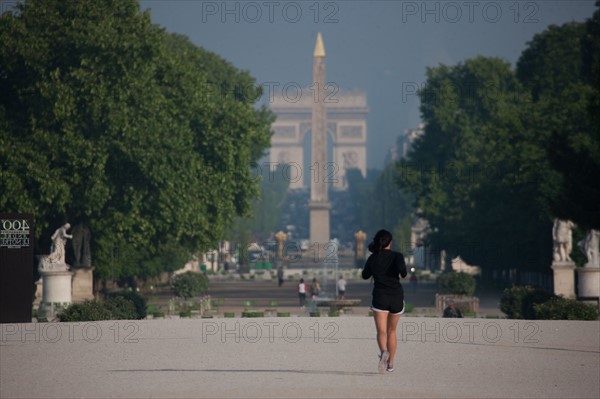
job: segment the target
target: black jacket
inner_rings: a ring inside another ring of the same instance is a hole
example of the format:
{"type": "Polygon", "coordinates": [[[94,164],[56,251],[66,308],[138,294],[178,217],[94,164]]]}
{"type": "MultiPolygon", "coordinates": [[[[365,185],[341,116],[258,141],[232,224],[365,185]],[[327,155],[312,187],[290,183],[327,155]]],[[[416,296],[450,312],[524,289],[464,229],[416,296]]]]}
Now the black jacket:
{"type": "Polygon", "coordinates": [[[362,279],[368,279],[374,276],[374,290],[391,292],[403,289],[400,283],[399,276],[403,278],[407,276],[407,270],[404,257],[401,253],[388,250],[383,250],[379,252],[371,254],[367,260],[362,272],[362,279]]]}

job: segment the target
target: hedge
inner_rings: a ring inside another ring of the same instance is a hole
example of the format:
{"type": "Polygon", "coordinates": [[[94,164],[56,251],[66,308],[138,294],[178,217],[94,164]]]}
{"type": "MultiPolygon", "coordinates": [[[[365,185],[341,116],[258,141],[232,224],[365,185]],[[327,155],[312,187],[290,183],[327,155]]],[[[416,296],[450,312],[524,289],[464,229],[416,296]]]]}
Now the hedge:
{"type": "Polygon", "coordinates": [[[132,291],[121,291],[123,292],[110,293],[109,298],[121,297],[132,302],[134,304],[136,315],[135,319],[145,319],[147,314],[147,303],[145,298],[136,292],[132,291]]]}
{"type": "Polygon", "coordinates": [[[536,319],[536,315],[534,309],[534,305],[543,303],[549,300],[553,297],[553,294],[541,289],[528,286],[513,286],[513,287],[505,289],[501,297],[500,304],[500,309],[511,319],[536,319]]]}
{"type": "Polygon", "coordinates": [[[585,304],[574,300],[561,297],[555,297],[544,303],[533,305],[537,319],[552,320],[597,320],[599,315],[596,306],[585,304]]]}
{"type": "Polygon", "coordinates": [[[501,298],[501,309],[510,319],[564,320],[597,320],[599,315],[595,306],[582,303],[572,299],[567,299],[561,296],[557,296],[544,290],[527,286],[514,286],[511,288],[505,289],[501,298]]]}
{"type": "Polygon", "coordinates": [[[119,296],[106,299],[102,301],[96,300],[87,300],[82,303],[72,304],[64,310],[58,314],[59,319],[63,322],[91,321],[108,320],[123,320],[136,319],[137,315],[134,303],[129,300],[119,296]]]}

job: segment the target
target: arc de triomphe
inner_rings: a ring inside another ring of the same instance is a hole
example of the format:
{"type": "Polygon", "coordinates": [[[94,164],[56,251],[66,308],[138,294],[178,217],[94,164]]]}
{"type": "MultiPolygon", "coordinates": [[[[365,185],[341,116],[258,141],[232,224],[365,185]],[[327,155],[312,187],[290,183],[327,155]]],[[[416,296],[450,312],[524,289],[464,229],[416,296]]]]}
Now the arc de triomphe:
{"type": "Polygon", "coordinates": [[[273,95],[270,105],[270,110],[278,117],[272,125],[274,133],[271,139],[270,159],[271,165],[282,164],[289,164],[290,189],[305,188],[304,177],[307,173],[324,179],[332,184],[334,189],[343,190],[347,189],[346,170],[354,168],[359,169],[364,177],[366,173],[366,138],[367,130],[366,115],[368,111],[366,96],[365,92],[355,91],[334,91],[334,86],[326,87],[327,133],[331,137],[333,146],[332,151],[334,160],[328,160],[328,165],[318,165],[319,175],[315,175],[315,165],[309,166],[304,166],[304,144],[305,136],[311,133],[312,125],[312,114],[313,90],[306,88],[299,90],[290,89],[287,96],[273,95]]]}

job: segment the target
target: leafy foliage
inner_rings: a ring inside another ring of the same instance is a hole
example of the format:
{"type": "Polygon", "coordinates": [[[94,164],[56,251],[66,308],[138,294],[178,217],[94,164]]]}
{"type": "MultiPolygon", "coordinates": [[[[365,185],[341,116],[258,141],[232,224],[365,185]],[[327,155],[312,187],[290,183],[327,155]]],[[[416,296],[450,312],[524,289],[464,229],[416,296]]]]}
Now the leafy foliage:
{"type": "Polygon", "coordinates": [[[394,250],[405,251],[410,247],[410,231],[413,209],[413,198],[409,192],[402,187],[398,187],[401,172],[395,164],[391,163],[386,165],[383,171],[376,175],[372,173],[365,179],[358,169],[351,169],[346,172],[348,181],[349,191],[355,205],[357,204],[355,212],[359,214],[358,220],[360,228],[365,230],[372,237],[378,230],[383,228],[393,232],[394,240],[394,250]],[[378,201],[373,201],[374,197],[378,201]]]}
{"type": "Polygon", "coordinates": [[[172,282],[173,292],[176,296],[182,297],[186,299],[194,297],[203,294],[208,288],[208,280],[205,274],[188,271],[174,277],[172,282]]]}
{"type": "Polygon", "coordinates": [[[534,308],[536,305],[546,302],[551,299],[554,295],[544,290],[527,286],[513,286],[513,287],[505,289],[501,297],[500,304],[500,309],[511,319],[536,319],[536,314],[534,308]]]}
{"type": "Polygon", "coordinates": [[[112,316],[111,312],[99,301],[93,300],[89,300],[82,303],[73,304],[58,314],[59,319],[64,322],[81,321],[87,321],[110,320],[112,316]]]}
{"type": "Polygon", "coordinates": [[[59,319],[64,322],[87,321],[112,320],[123,320],[138,319],[135,306],[133,302],[119,295],[118,297],[108,298],[102,301],[96,300],[87,300],[82,303],[72,304],[58,315],[59,319]]]}
{"type": "Polygon", "coordinates": [[[570,23],[559,26],[552,26],[534,37],[519,59],[517,66],[517,75],[532,95],[533,100],[528,129],[533,131],[537,146],[545,150],[543,155],[548,159],[549,167],[548,177],[542,181],[542,192],[546,203],[552,214],[563,219],[570,219],[585,230],[600,227],[600,211],[597,205],[600,200],[600,189],[597,183],[597,177],[600,173],[600,126],[598,122],[598,101],[600,82],[600,58],[598,54],[600,47],[600,9],[585,23],[570,23]]]}
{"type": "Polygon", "coordinates": [[[420,93],[425,132],[399,166],[402,171],[400,186],[414,193],[419,214],[429,221],[432,231],[426,239],[433,250],[445,250],[450,257],[459,255],[468,263],[480,265],[488,278],[492,269],[546,270],[551,262],[551,228],[554,217],[573,220],[582,230],[600,227],[600,189],[596,181],[600,173],[600,136],[598,115],[600,72],[598,51],[600,40],[600,10],[587,23],[574,23],[551,27],[533,38],[519,60],[516,71],[501,59],[478,57],[453,66],[441,65],[427,70],[427,81],[420,93]]]}
{"type": "Polygon", "coordinates": [[[582,303],[576,300],[563,298],[564,297],[552,297],[549,301],[542,303],[533,305],[535,311],[536,319],[543,320],[590,320],[588,321],[598,320],[599,314],[597,308],[593,305],[582,303]]]}
{"type": "Polygon", "coordinates": [[[267,168],[256,169],[261,173],[254,178],[260,181],[260,196],[253,201],[251,215],[246,217],[240,218],[235,222],[233,230],[234,234],[234,238],[242,247],[247,245],[250,235],[258,242],[264,242],[275,229],[281,219],[283,211],[283,206],[286,200],[290,181],[290,177],[285,174],[290,172],[286,165],[278,164],[276,168],[272,171],[267,168]]]}
{"type": "Polygon", "coordinates": [[[428,237],[428,244],[438,250],[444,249],[452,257],[459,255],[469,263],[491,268],[514,266],[514,260],[508,260],[503,254],[515,250],[514,237],[526,237],[526,241],[519,241],[517,250],[521,255],[518,260],[524,267],[543,248],[552,244],[545,234],[531,235],[532,231],[550,231],[550,226],[537,201],[535,171],[518,167],[520,152],[515,150],[515,143],[527,143],[529,132],[524,129],[520,109],[527,107],[529,96],[523,90],[507,63],[499,59],[479,57],[451,67],[443,66],[427,70],[428,81],[421,93],[421,111],[426,124],[424,135],[417,141],[408,156],[409,160],[400,162],[401,184],[409,188],[416,196],[416,203],[421,215],[430,222],[432,232],[428,237]]]}
{"type": "Polygon", "coordinates": [[[440,293],[445,294],[473,296],[476,288],[476,282],[473,276],[463,272],[451,272],[442,274],[438,278],[438,286],[440,293]]]}
{"type": "Polygon", "coordinates": [[[594,306],[585,304],[577,301],[554,295],[546,291],[528,286],[514,286],[504,291],[501,298],[501,309],[510,319],[549,320],[597,320],[599,315],[597,310],[594,306]]]}
{"type": "Polygon", "coordinates": [[[119,292],[111,294],[109,298],[122,298],[133,303],[134,307],[135,307],[136,319],[142,319],[146,318],[147,311],[146,308],[146,299],[142,296],[136,292],[132,291],[122,291],[124,292],[119,292]]]}
{"type": "Polygon", "coordinates": [[[0,208],[7,211],[34,213],[36,222],[36,237],[48,236],[65,217],[71,222],[86,218],[92,231],[94,264],[99,276],[117,278],[151,275],[181,267],[182,263],[168,262],[211,247],[222,237],[236,215],[249,213],[253,197],[258,196],[258,184],[251,175],[250,164],[258,159],[269,144],[272,116],[265,108],[255,109],[253,105],[262,92],[250,75],[237,69],[217,55],[196,47],[183,36],[169,34],[151,22],[149,11],[141,13],[136,0],[69,1],[51,0],[32,0],[20,4],[18,16],[5,13],[0,18],[0,90],[3,94],[0,105],[0,208]]]}

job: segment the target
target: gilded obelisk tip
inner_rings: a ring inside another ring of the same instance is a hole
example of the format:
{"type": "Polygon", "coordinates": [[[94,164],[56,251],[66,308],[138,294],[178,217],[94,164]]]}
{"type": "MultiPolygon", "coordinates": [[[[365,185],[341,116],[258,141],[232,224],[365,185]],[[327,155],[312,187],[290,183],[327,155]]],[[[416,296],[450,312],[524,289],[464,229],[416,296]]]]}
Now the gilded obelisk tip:
{"type": "Polygon", "coordinates": [[[317,36],[316,43],[313,56],[316,57],[324,57],[325,55],[325,51],[324,47],[321,33],[319,32],[317,36]]]}

